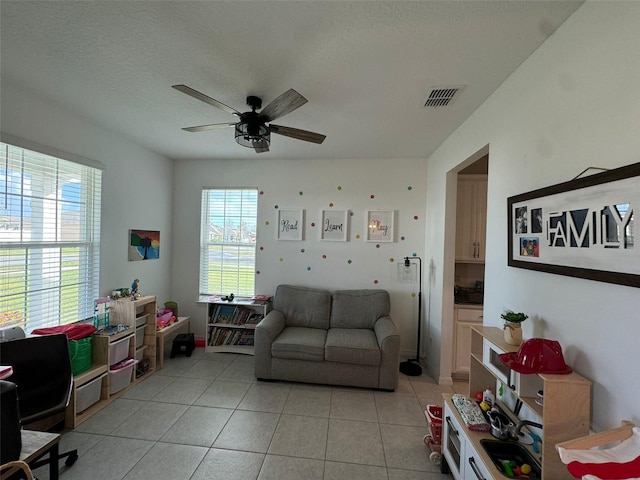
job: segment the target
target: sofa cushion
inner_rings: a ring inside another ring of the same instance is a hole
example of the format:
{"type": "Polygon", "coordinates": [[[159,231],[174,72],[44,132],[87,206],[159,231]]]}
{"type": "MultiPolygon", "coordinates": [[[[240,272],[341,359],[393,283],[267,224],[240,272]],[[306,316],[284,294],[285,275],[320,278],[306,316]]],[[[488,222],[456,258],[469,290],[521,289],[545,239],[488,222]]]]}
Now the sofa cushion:
{"type": "Polygon", "coordinates": [[[284,284],[277,287],[273,303],[273,309],[280,311],[284,314],[287,326],[302,327],[309,327],[323,329],[329,329],[329,320],[331,305],[331,293],[327,290],[299,286],[285,285],[284,284]]]}
{"type": "Polygon", "coordinates": [[[362,290],[337,290],[333,292],[330,324],[332,328],[357,328],[372,329],[377,319],[390,314],[390,304],[389,295],[386,290],[374,289],[364,289],[362,290]]]}
{"type": "Polygon", "coordinates": [[[327,331],[323,329],[310,328],[304,327],[286,327],[274,341],[272,345],[272,357],[278,358],[317,361],[323,361],[325,353],[325,346],[327,331]]]}
{"type": "Polygon", "coordinates": [[[327,334],[325,352],[325,360],[333,362],[376,366],[380,364],[381,354],[374,331],[367,329],[331,328],[327,334]]]}

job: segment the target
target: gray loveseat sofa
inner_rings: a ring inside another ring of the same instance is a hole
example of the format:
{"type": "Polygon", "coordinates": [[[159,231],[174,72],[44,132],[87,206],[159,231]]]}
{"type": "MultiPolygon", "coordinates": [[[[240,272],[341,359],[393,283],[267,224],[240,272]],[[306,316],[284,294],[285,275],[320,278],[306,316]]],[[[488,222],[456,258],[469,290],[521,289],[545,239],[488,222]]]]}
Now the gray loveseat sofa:
{"type": "Polygon", "coordinates": [[[398,383],[398,374],[400,339],[398,330],[390,317],[390,303],[388,291],[375,289],[333,291],[292,285],[278,285],[273,301],[273,308],[256,327],[254,348],[255,374],[259,380],[279,380],[373,388],[387,390],[395,390],[398,383]]]}

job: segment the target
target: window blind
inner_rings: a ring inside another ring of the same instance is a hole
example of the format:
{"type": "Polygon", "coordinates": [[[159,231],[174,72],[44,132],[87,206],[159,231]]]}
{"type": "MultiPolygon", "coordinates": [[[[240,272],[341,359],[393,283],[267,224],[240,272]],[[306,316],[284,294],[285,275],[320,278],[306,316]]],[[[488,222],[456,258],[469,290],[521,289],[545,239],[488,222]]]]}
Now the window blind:
{"type": "Polygon", "coordinates": [[[227,295],[231,293],[239,297],[253,297],[255,289],[255,270],[257,205],[258,193],[256,188],[206,188],[202,190],[201,207],[200,275],[199,280],[200,295],[227,295]]]}
{"type": "Polygon", "coordinates": [[[37,328],[62,325],[93,317],[94,301],[99,295],[101,185],[101,170],[0,142],[0,327],[19,325],[29,333],[37,328]]]}

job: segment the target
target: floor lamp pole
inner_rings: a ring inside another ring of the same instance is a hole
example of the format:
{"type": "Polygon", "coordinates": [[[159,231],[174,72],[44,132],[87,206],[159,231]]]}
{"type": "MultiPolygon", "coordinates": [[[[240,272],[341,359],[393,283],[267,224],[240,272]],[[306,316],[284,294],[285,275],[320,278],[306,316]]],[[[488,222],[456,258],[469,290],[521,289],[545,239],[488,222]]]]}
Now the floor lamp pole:
{"type": "MultiPolygon", "coordinates": [[[[417,341],[416,359],[409,359],[405,362],[401,362],[399,369],[401,373],[410,376],[418,376],[422,374],[422,368],[419,363],[420,355],[421,324],[422,310],[422,261],[420,257],[414,256],[411,259],[418,259],[418,270],[419,286],[418,299],[419,303],[418,308],[418,318],[417,341]]],[[[409,267],[410,263],[410,257],[405,257],[405,267],[409,267]]]]}

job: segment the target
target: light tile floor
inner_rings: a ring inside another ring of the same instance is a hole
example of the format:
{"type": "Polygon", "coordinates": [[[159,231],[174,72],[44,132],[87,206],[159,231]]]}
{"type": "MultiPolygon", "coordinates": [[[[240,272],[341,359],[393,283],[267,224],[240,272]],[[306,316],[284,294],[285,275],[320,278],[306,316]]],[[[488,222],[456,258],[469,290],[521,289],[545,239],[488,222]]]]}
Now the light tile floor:
{"type": "MultiPolygon", "coordinates": [[[[63,433],[61,451],[78,447],[80,459],[71,467],[61,466],[61,480],[294,480],[359,480],[440,480],[452,478],[429,461],[430,450],[422,443],[428,428],[423,412],[427,404],[442,404],[442,392],[467,392],[465,383],[440,387],[428,376],[408,377],[400,374],[400,387],[393,393],[362,389],[277,382],[273,383],[257,382],[253,374],[253,356],[206,352],[199,347],[189,359],[183,355],[165,361],[165,367],[131,389],[76,429],[63,433]]],[[[40,480],[48,478],[47,466],[35,471],[40,480]]]]}

